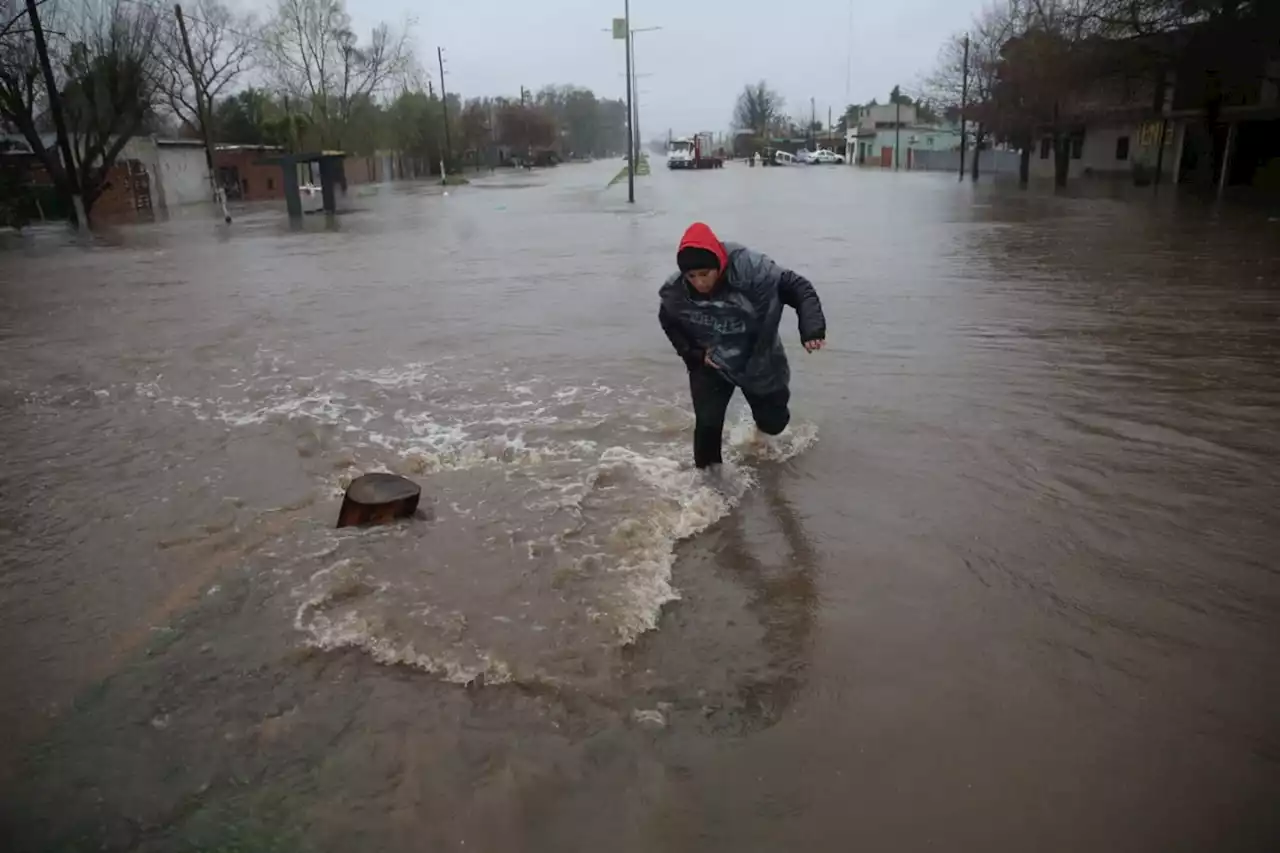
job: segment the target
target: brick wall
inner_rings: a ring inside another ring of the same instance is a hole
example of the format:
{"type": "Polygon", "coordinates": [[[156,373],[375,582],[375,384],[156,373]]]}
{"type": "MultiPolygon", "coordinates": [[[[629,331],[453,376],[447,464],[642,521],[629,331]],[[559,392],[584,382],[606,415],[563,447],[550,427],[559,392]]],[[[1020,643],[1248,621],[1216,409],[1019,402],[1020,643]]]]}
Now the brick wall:
{"type": "Polygon", "coordinates": [[[227,187],[229,196],[247,201],[283,199],[283,174],[280,166],[264,164],[263,160],[279,154],[273,149],[238,148],[234,149],[222,149],[215,151],[214,164],[221,184],[227,187]],[[238,193],[229,186],[233,180],[237,186],[238,193]]]}
{"type": "Polygon", "coordinates": [[[139,161],[128,161],[123,163],[116,163],[108,172],[107,185],[95,202],[90,214],[92,220],[116,220],[132,218],[140,213],[148,215],[147,206],[140,210],[137,199],[139,194],[150,192],[147,190],[148,176],[139,161]]]}

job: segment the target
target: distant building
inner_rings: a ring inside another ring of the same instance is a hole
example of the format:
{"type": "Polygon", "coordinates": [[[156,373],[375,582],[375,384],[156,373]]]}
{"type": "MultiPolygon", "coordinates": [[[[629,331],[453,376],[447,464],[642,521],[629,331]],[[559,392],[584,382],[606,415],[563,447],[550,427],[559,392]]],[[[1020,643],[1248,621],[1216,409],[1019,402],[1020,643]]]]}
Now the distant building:
{"type": "Polygon", "coordinates": [[[913,105],[890,105],[860,107],[857,126],[849,129],[846,134],[846,147],[856,164],[908,169],[915,166],[916,152],[952,151],[960,148],[961,136],[959,127],[919,123],[917,108],[913,105]]]}

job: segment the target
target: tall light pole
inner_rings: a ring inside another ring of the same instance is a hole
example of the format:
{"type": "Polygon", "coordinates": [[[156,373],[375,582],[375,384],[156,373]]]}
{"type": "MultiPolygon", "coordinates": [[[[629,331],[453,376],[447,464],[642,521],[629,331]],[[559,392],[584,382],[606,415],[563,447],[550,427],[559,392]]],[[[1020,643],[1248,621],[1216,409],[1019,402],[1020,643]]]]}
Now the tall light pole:
{"type": "Polygon", "coordinates": [[[451,156],[451,145],[448,114],[447,94],[445,80],[445,67],[443,61],[443,52],[442,47],[437,47],[441,86],[441,99],[444,129],[445,146],[441,159],[441,184],[447,183],[446,164],[451,156]]]}
{"type": "Polygon", "coordinates": [[[625,19],[615,19],[615,25],[613,31],[615,40],[622,37],[618,32],[619,21],[625,21],[622,25],[626,28],[628,43],[629,68],[628,81],[628,121],[629,129],[632,139],[628,158],[633,159],[639,156],[641,145],[639,131],[638,106],[638,97],[634,88],[636,80],[646,75],[638,74],[635,69],[635,45],[634,38],[637,33],[657,31],[663,29],[660,25],[640,28],[629,28],[629,16],[625,19]]]}
{"type": "MultiPolygon", "coordinates": [[[[963,182],[965,174],[965,163],[967,136],[966,131],[966,113],[968,90],[969,58],[970,48],[970,38],[967,33],[964,38],[962,80],[962,95],[960,107],[960,151],[959,180],[963,182]]],[[[979,154],[976,148],[974,153],[975,161],[979,154]]]]}
{"type": "MultiPolygon", "coordinates": [[[[641,138],[639,129],[638,104],[638,93],[633,93],[632,128],[634,140],[634,149],[638,158],[641,148],[641,138]]],[[[662,29],[661,25],[642,28],[630,29],[632,64],[633,69],[632,80],[633,87],[640,75],[635,72],[635,55],[634,38],[637,33],[657,31],[662,29]]]]}
{"type": "Polygon", "coordinates": [[[894,98],[895,106],[895,130],[894,161],[894,172],[899,170],[900,152],[901,108],[900,89],[899,96],[894,98]]]}
{"type": "Polygon", "coordinates": [[[629,0],[624,0],[624,18],[614,19],[612,28],[613,38],[624,40],[626,45],[626,89],[627,135],[628,202],[634,203],[635,154],[634,147],[633,120],[632,42],[630,31],[629,0]]]}

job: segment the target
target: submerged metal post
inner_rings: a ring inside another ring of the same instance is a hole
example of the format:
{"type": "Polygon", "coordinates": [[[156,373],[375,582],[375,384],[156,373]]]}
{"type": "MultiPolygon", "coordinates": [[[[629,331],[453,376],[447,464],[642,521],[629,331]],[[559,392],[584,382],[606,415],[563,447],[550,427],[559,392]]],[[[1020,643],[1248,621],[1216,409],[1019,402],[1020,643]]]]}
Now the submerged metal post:
{"type": "Polygon", "coordinates": [[[295,162],[287,158],[281,164],[283,175],[283,190],[289,218],[301,218],[303,214],[297,174],[297,166],[295,162]]]}
{"type": "Polygon", "coordinates": [[[320,175],[323,209],[329,213],[336,213],[335,183],[336,177],[335,161],[330,158],[322,158],[319,162],[320,175]]]}

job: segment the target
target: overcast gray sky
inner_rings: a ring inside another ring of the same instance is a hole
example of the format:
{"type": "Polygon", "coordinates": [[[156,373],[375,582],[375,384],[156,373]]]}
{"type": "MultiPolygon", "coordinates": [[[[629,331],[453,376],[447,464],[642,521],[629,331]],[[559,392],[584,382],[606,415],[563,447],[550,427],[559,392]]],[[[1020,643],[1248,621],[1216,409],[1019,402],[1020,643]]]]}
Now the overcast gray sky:
{"type": "MultiPolygon", "coordinates": [[[[632,27],[661,26],[663,30],[636,35],[637,71],[650,76],[639,79],[641,132],[648,138],[664,133],[669,126],[677,135],[729,128],[734,100],[745,84],[764,79],[786,99],[789,115],[808,115],[811,96],[823,121],[829,105],[838,116],[846,101],[884,100],[896,81],[907,88],[931,68],[944,37],[966,25],[981,0],[746,0],[631,0],[632,27]]],[[[347,0],[347,8],[362,39],[380,19],[396,24],[409,14],[417,20],[414,32],[420,58],[436,79],[435,47],[445,47],[448,88],[466,97],[517,93],[521,84],[534,89],[550,83],[572,83],[592,88],[599,96],[624,96],[624,43],[600,31],[623,13],[623,0],[347,0]]],[[[271,0],[259,0],[252,5],[273,7],[271,0]]]]}

